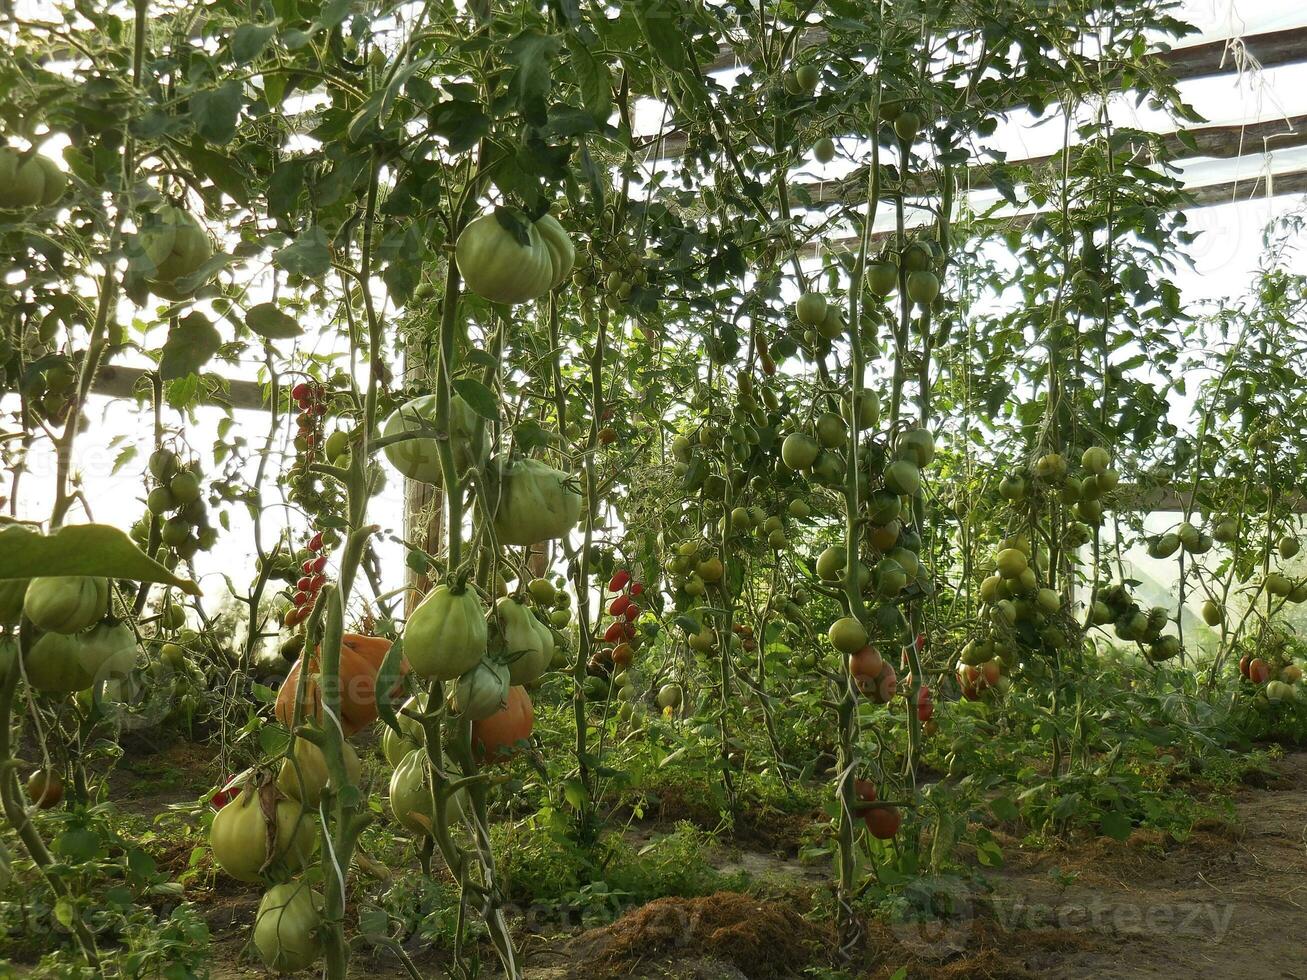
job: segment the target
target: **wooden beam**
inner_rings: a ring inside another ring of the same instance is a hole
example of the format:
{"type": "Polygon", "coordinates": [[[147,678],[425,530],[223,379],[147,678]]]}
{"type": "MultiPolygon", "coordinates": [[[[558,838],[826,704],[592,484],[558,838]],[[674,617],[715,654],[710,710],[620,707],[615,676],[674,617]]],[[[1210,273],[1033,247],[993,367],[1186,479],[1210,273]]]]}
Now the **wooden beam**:
{"type": "MultiPolygon", "coordinates": [[[[92,389],[94,393],[117,398],[145,398],[150,388],[149,371],[144,369],[111,364],[102,368],[97,375],[92,389]]],[[[204,403],[214,405],[228,405],[234,408],[248,410],[264,410],[268,408],[262,384],[247,380],[220,378],[220,384],[226,387],[226,392],[206,390],[206,395],[201,399],[204,403]]],[[[206,378],[218,377],[205,374],[206,378]]]]}
{"type": "MultiPolygon", "coordinates": [[[[1182,44],[1155,51],[1157,60],[1168,66],[1176,81],[1230,74],[1249,68],[1251,59],[1265,69],[1307,60],[1307,26],[1241,37],[1232,37],[1193,44],[1182,44]]],[[[706,72],[722,71],[749,64],[733,48],[723,46],[715,59],[703,67],[706,72]]],[[[829,33],[825,28],[814,27],[806,31],[800,42],[801,48],[823,45],[828,39],[829,33]]]]}
{"type": "MultiPolygon", "coordinates": [[[[1253,200],[1259,197],[1271,197],[1307,193],[1307,169],[1271,176],[1269,180],[1263,175],[1251,175],[1240,180],[1185,188],[1189,200],[1178,209],[1185,210],[1253,200]]],[[[807,244],[798,251],[801,257],[810,258],[822,253],[840,252],[845,253],[856,250],[859,245],[858,237],[846,237],[829,242],[807,244]]],[[[1026,227],[1042,214],[1052,212],[1045,210],[985,219],[977,224],[996,228],[1026,227]]],[[[872,242],[885,241],[895,234],[895,230],[883,230],[872,234],[872,242]]],[[[924,223],[919,222],[909,227],[921,227],[924,223]]]]}
{"type": "MultiPolygon", "coordinates": [[[[1307,115],[1300,115],[1281,120],[1270,120],[1253,124],[1201,127],[1161,135],[1161,143],[1165,158],[1173,162],[1193,158],[1233,159],[1307,145],[1307,115]]],[[[797,181],[796,185],[808,190],[813,205],[836,203],[858,204],[864,201],[867,167],[859,167],[849,175],[834,181],[797,181]]],[[[965,184],[971,190],[993,189],[994,184],[991,165],[980,165],[969,168],[965,184]]],[[[1022,169],[1038,170],[1059,158],[1057,154],[1012,160],[1003,166],[1010,171],[1022,169]]],[[[924,187],[939,179],[932,172],[920,176],[920,184],[924,187]]],[[[1141,140],[1140,151],[1146,146],[1141,140]]]]}
{"type": "MultiPolygon", "coordinates": [[[[1307,61],[1307,26],[1238,38],[1234,37],[1191,45],[1185,45],[1155,52],[1157,60],[1170,68],[1173,78],[1178,82],[1193,79],[1235,74],[1251,69],[1253,61],[1262,68],[1270,68],[1307,61]]],[[[688,135],[679,129],[660,137],[652,137],[635,149],[656,148],[650,161],[678,158],[685,153],[688,135]]],[[[718,71],[744,64],[733,51],[725,49],[705,68],[709,71],[718,71]]],[[[814,28],[806,33],[802,43],[806,45],[823,43],[828,34],[823,28],[814,28]]],[[[1018,106],[1002,111],[1000,115],[1023,108],[1018,106]]]]}

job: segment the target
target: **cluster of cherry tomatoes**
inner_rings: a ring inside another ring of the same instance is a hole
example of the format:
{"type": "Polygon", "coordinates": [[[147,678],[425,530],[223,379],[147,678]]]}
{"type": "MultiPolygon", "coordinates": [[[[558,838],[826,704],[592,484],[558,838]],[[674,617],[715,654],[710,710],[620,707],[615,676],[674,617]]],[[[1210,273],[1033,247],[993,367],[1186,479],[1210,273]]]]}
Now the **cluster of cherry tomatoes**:
{"type": "Polygon", "coordinates": [[[604,642],[611,645],[600,650],[598,654],[600,661],[607,660],[620,669],[624,669],[632,663],[634,653],[639,641],[639,636],[634,623],[643,611],[635,600],[645,591],[643,583],[633,580],[631,573],[625,569],[618,569],[608,583],[608,592],[616,594],[607,607],[607,612],[614,619],[607,627],[603,635],[604,642]]]}
{"type": "Polygon", "coordinates": [[[301,568],[302,574],[296,583],[296,590],[292,598],[292,605],[287,611],[283,619],[284,625],[289,628],[295,628],[305,621],[312,611],[318,595],[326,581],[325,569],[327,562],[326,547],[322,531],[317,531],[306,546],[311,555],[302,562],[301,568]]]}
{"type": "Polygon", "coordinates": [[[297,433],[294,443],[296,450],[302,453],[308,452],[317,444],[321,420],[327,411],[325,388],[314,380],[297,383],[292,389],[291,394],[299,410],[296,417],[297,433]]]}

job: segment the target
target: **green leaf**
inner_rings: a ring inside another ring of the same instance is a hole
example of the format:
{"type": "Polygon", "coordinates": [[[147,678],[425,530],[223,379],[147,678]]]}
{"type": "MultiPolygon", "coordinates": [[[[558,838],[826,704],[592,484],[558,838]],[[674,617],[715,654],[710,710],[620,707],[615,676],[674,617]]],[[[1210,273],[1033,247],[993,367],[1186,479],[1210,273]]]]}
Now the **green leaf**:
{"type": "Polygon", "coordinates": [[[277,339],[297,337],[303,332],[296,320],[284,313],[272,301],[256,305],[246,312],[246,325],[255,333],[267,339],[277,339]]]}
{"type": "Polygon", "coordinates": [[[232,56],[238,64],[243,64],[253,61],[262,51],[275,32],[275,28],[266,25],[242,24],[233,34],[230,46],[232,56]]]}
{"type": "Polygon", "coordinates": [[[167,381],[198,373],[200,368],[205,366],[222,345],[222,338],[207,316],[198,311],[182,317],[163,342],[163,353],[159,361],[159,378],[167,381]]]}
{"type": "Polygon", "coordinates": [[[552,76],[552,63],[562,44],[557,36],[541,34],[533,30],[525,30],[507,44],[505,59],[516,68],[509,86],[509,93],[527,120],[534,125],[543,125],[546,118],[546,103],[552,76]]]}
{"type": "Polygon", "coordinates": [[[195,173],[205,175],[221,191],[243,206],[248,206],[250,200],[248,191],[250,179],[244,174],[225,156],[207,148],[198,141],[193,141],[189,146],[179,147],[180,152],[189,160],[195,173]]]}
{"type": "Polygon", "coordinates": [[[479,381],[469,378],[461,378],[453,380],[452,385],[456,393],[463,398],[474,411],[483,418],[491,421],[498,420],[498,401],[492,391],[479,381]]]}
{"type": "Polygon", "coordinates": [[[42,576],[89,576],[119,578],[140,582],[162,583],[176,587],[193,596],[201,595],[200,589],[194,582],[177,576],[142,552],[123,531],[111,526],[97,524],[69,525],[47,536],[24,525],[13,525],[0,532],[0,579],[24,579],[42,576]]]}
{"type": "Polygon", "coordinates": [[[190,113],[197,133],[210,142],[222,145],[231,141],[235,134],[238,115],[244,103],[241,83],[232,80],[213,90],[197,92],[192,95],[189,101],[190,113]]]}
{"type": "Polygon", "coordinates": [[[1103,813],[1100,819],[1100,828],[1103,835],[1118,841],[1125,841],[1130,837],[1132,830],[1131,821],[1127,815],[1118,811],[1112,810],[1103,813]]]}
{"type": "Polygon", "coordinates": [[[403,638],[399,637],[390,647],[378,671],[375,688],[378,717],[389,727],[397,733],[401,734],[396,713],[392,703],[391,694],[402,679],[400,664],[402,660],[403,638]]]}
{"type": "Polygon", "coordinates": [[[568,37],[568,47],[584,110],[600,123],[607,122],[612,110],[612,80],[610,70],[606,62],[598,58],[589,47],[574,35],[568,37]]]}
{"type": "Polygon", "coordinates": [[[217,330],[204,315],[198,312],[192,312],[182,319],[171,329],[162,349],[162,354],[159,364],[160,377],[166,381],[185,377],[196,373],[208,362],[221,346],[221,338],[217,330]]]}
{"type": "Polygon", "coordinates": [[[325,231],[319,226],[314,225],[289,245],[275,252],[273,258],[275,263],[290,274],[313,278],[322,276],[330,269],[331,256],[325,231]]]}
{"type": "Polygon", "coordinates": [[[990,802],[990,808],[996,819],[1005,822],[1013,822],[1019,818],[1019,810],[1015,803],[1009,798],[1004,796],[996,798],[990,802]]]}
{"type": "Polygon", "coordinates": [[[566,779],[563,785],[564,799],[574,810],[582,810],[588,800],[588,793],[583,783],[576,779],[566,779]]]}

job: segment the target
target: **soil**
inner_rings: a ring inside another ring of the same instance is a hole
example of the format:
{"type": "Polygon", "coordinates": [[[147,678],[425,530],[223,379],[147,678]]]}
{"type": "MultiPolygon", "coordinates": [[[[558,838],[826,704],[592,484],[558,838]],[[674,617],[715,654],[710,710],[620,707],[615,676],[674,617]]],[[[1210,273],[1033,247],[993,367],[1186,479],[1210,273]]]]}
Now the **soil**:
{"type": "MultiPolygon", "coordinates": [[[[974,880],[917,882],[955,915],[923,924],[867,923],[861,961],[849,977],[887,980],[904,967],[911,978],[1169,978],[1211,975],[1238,980],[1307,978],[1301,937],[1307,934],[1307,752],[1296,752],[1279,763],[1273,776],[1238,792],[1234,822],[1201,824],[1183,842],[1142,830],[1123,843],[1099,837],[1028,850],[1016,839],[1002,841],[1006,867],[981,873],[974,880]]],[[[796,851],[803,824],[788,817],[778,829],[749,834],[703,857],[723,872],[747,874],[754,892],[723,892],[700,898],[663,898],[633,909],[608,926],[547,935],[523,934],[521,953],[529,980],[772,980],[804,976],[806,967],[829,965],[832,940],[826,929],[803,916],[827,880],[828,867],[800,862],[796,851]]],[[[244,952],[259,892],[220,876],[200,875],[187,886],[188,898],[200,907],[212,932],[213,980],[267,976],[244,952]]],[[[200,770],[192,749],[178,745],[155,756],[145,772],[125,774],[132,785],[120,800],[170,774],[200,770]]],[[[193,842],[173,841],[159,846],[159,865],[177,874],[186,868],[193,842]]],[[[382,980],[406,976],[392,956],[360,958],[360,975],[382,980]]],[[[142,809],[198,796],[203,786],[172,785],[142,809]]],[[[428,955],[416,960],[423,976],[444,976],[442,956],[428,955]]],[[[645,839],[665,830],[655,821],[631,831],[645,839]]],[[[481,964],[494,962],[487,948],[481,964]]]]}

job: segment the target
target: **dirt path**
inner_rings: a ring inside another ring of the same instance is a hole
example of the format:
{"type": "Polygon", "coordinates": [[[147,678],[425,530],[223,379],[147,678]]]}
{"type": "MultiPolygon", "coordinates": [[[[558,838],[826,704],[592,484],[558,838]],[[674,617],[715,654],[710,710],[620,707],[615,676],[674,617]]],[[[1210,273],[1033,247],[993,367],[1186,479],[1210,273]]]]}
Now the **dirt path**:
{"type": "Polygon", "coordinates": [[[1276,766],[1282,777],[1266,788],[1246,789],[1239,794],[1234,827],[1202,827],[1184,844],[1164,843],[1158,836],[1138,833],[1124,846],[1103,838],[1071,851],[1009,855],[1009,868],[995,876],[994,917],[1016,940],[1013,952],[1031,971],[1047,977],[1109,977],[1117,979],[1214,976],[1255,980],[1307,977],[1307,759],[1307,753],[1295,753],[1276,766]],[[1070,940],[1083,941],[1084,949],[1061,949],[1050,955],[1022,949],[1021,930],[1054,930],[1070,940]]]}
{"type": "MultiPolygon", "coordinates": [[[[857,979],[886,978],[905,965],[913,978],[1184,978],[1211,976],[1241,980],[1307,979],[1307,752],[1298,752],[1278,764],[1279,777],[1263,788],[1245,788],[1237,795],[1234,825],[1204,825],[1182,844],[1140,831],[1124,844],[1100,838],[1058,849],[1024,850],[1014,841],[1005,846],[1006,868],[987,874],[989,888],[941,884],[964,914],[948,922],[922,926],[870,924],[866,959],[857,979]]],[[[703,857],[724,872],[743,872],[776,901],[730,892],[703,899],[663,899],[633,910],[613,925],[572,935],[522,935],[528,980],[596,980],[622,977],[673,980],[757,980],[800,976],[812,946],[828,943],[825,931],[801,919],[813,892],[825,886],[829,869],[758,849],[723,846],[703,857]]],[[[197,897],[213,932],[213,977],[220,980],[267,975],[241,957],[258,894],[234,885],[197,897]]],[[[393,959],[362,957],[358,969],[377,980],[404,976],[393,959]]],[[[430,960],[422,968],[439,975],[430,960]]]]}

